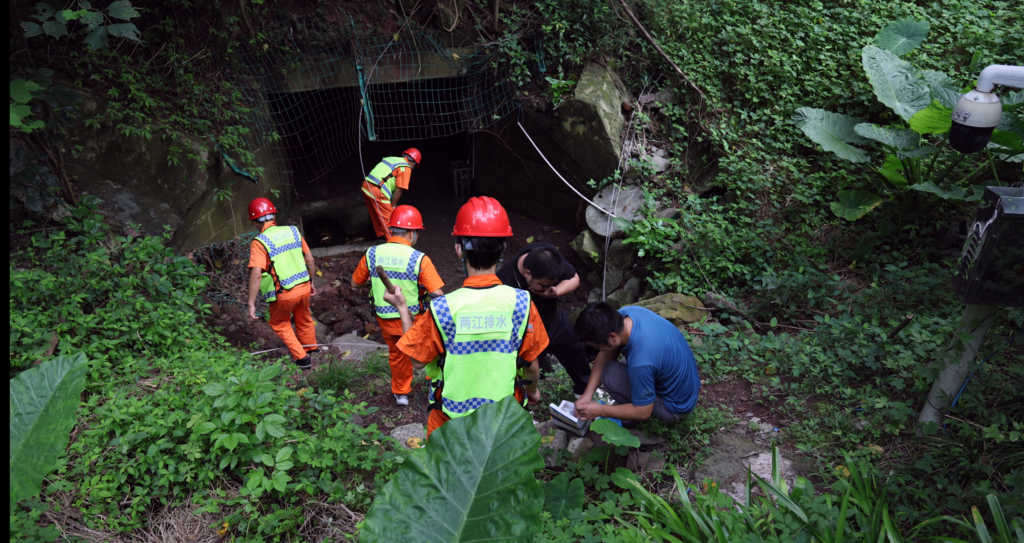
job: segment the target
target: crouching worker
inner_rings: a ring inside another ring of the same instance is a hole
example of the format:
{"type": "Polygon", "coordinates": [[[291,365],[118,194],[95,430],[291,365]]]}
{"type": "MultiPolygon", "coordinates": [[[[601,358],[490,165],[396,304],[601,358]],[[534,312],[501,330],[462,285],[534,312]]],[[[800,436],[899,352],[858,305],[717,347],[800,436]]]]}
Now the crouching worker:
{"type": "Polygon", "coordinates": [[[396,345],[404,332],[398,311],[384,300],[385,286],[377,274],[376,266],[382,266],[391,282],[405,292],[403,298],[413,319],[425,312],[424,302],[428,293],[440,296],[443,283],[430,259],[422,253],[413,249],[418,239],[418,231],[424,229],[420,213],[413,206],[403,205],[395,209],[387,225],[392,235],[386,243],[370,248],[360,261],[352,276],[353,287],[371,286],[370,296],[383,337],[389,349],[389,362],[392,379],[392,390],[398,406],[407,406],[412,388],[413,368],[408,355],[401,352],[396,345]]]}
{"type": "Polygon", "coordinates": [[[481,406],[513,395],[525,406],[527,401],[540,402],[538,357],[548,345],[548,338],[537,310],[530,300],[529,292],[502,285],[495,272],[504,252],[506,240],[512,233],[507,214],[498,201],[488,197],[473,197],[458,212],[453,233],[456,253],[462,261],[467,275],[462,288],[430,301],[431,317],[414,321],[405,299],[398,288],[395,294],[383,293],[383,298],[397,309],[405,332],[397,347],[410,357],[414,368],[425,367],[433,388],[427,430],[428,435],[450,419],[468,415],[481,406]]]}
{"type": "Polygon", "coordinates": [[[250,273],[248,296],[248,315],[256,321],[255,303],[258,294],[268,305],[270,326],[283,342],[300,369],[309,370],[312,365],[308,352],[316,351],[315,323],[310,312],[310,297],[316,295],[316,289],[311,280],[314,272],[314,260],[306,243],[295,226],[277,226],[274,220],[276,209],[270,200],[265,198],[256,198],[249,204],[248,216],[262,232],[251,242],[249,263],[250,273]],[[294,316],[295,332],[291,323],[294,316]]]}
{"type": "Polygon", "coordinates": [[[576,412],[582,419],[591,420],[597,417],[616,418],[624,421],[641,421],[653,416],[666,421],[675,421],[690,413],[696,405],[701,382],[694,356],[681,331],[670,322],[646,308],[631,306],[616,310],[606,303],[598,302],[585,307],[574,325],[574,332],[579,339],[599,351],[585,393],[575,404],[576,412]],[[606,405],[592,401],[593,394],[600,383],[617,404],[606,405]],[[616,361],[620,353],[625,356],[625,363],[616,361]]]}

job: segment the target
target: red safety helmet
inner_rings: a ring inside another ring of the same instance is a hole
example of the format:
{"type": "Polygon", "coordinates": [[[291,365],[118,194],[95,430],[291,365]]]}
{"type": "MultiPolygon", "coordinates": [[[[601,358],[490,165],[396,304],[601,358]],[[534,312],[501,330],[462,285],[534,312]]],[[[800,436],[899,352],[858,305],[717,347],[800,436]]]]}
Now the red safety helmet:
{"type": "Polygon", "coordinates": [[[268,198],[259,197],[251,201],[248,207],[249,220],[254,220],[267,215],[276,213],[276,209],[272,202],[268,198]]]}
{"type": "Polygon", "coordinates": [[[452,236],[477,237],[509,237],[513,235],[507,213],[497,200],[486,196],[470,198],[468,202],[461,207],[457,215],[452,236]]]}
{"type": "Polygon", "coordinates": [[[419,165],[421,161],[421,154],[419,150],[415,148],[408,148],[403,154],[414,161],[415,161],[416,165],[419,165]]]}
{"type": "Polygon", "coordinates": [[[425,229],[420,212],[412,206],[408,205],[400,205],[394,209],[387,226],[413,230],[425,229]]]}

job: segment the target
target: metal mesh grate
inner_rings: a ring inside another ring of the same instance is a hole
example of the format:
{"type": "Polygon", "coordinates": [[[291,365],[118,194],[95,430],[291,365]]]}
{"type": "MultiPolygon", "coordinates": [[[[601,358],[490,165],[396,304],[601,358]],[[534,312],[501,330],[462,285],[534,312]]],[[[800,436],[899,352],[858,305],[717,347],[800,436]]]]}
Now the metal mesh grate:
{"type": "Polygon", "coordinates": [[[513,109],[512,93],[495,61],[496,50],[452,49],[444,45],[436,32],[408,28],[395,35],[357,37],[346,42],[320,46],[286,56],[274,52],[297,50],[277,47],[239,54],[232,80],[242,94],[244,123],[249,130],[246,136],[249,151],[268,150],[272,156],[288,158],[288,165],[277,162],[257,165],[285,180],[298,176],[313,182],[357,151],[360,135],[371,141],[397,141],[434,138],[484,129],[513,109]]]}

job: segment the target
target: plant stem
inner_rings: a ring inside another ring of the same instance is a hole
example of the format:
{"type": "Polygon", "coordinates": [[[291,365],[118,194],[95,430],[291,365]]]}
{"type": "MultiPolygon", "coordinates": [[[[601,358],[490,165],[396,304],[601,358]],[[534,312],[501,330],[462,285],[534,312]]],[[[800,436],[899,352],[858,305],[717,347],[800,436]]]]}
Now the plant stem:
{"type": "Polygon", "coordinates": [[[956,168],[966,155],[963,153],[958,153],[958,156],[953,160],[952,164],[945,169],[940,176],[937,177],[934,183],[937,186],[956,168]]]}
{"type": "Polygon", "coordinates": [[[992,174],[996,184],[1000,184],[1000,183],[993,159],[990,150],[986,147],[986,153],[988,160],[988,162],[991,167],[992,174]]]}
{"type": "MultiPolygon", "coordinates": [[[[923,178],[927,180],[930,176],[938,157],[943,154],[940,150],[933,157],[926,171],[925,177],[923,178]]],[[[948,132],[943,138],[940,148],[941,149],[945,148],[946,142],[948,139],[948,132]]]]}

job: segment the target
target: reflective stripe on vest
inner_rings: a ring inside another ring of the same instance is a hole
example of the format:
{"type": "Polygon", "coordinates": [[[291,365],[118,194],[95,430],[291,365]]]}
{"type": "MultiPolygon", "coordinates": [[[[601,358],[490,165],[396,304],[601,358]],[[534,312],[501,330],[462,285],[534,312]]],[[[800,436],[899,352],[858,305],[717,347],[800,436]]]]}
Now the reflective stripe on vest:
{"type": "Polygon", "coordinates": [[[366,260],[371,279],[371,289],[370,296],[377,316],[383,319],[395,319],[400,318],[399,311],[382,299],[386,288],[377,274],[376,268],[378,264],[384,268],[388,277],[395,286],[400,287],[410,311],[414,316],[422,312],[422,308],[419,302],[419,281],[420,267],[424,254],[408,246],[397,243],[387,243],[370,248],[366,254],[366,260]]]}
{"type": "Polygon", "coordinates": [[[442,336],[446,353],[443,371],[442,409],[450,417],[455,418],[467,415],[484,404],[496,402],[514,393],[514,384],[518,372],[516,366],[518,352],[526,332],[530,306],[529,294],[525,291],[501,285],[485,289],[460,289],[448,295],[439,297],[431,302],[432,314],[442,336]]]}
{"type": "MultiPolygon", "coordinates": [[[[265,230],[255,238],[263,244],[266,249],[271,260],[271,264],[281,289],[288,290],[299,284],[310,281],[309,275],[302,252],[302,240],[297,228],[293,226],[273,226],[265,230]]],[[[261,294],[265,301],[270,302],[276,300],[277,289],[269,273],[265,272],[261,282],[261,294]]]]}
{"type": "MultiPolygon", "coordinates": [[[[388,186],[389,182],[393,182],[393,171],[401,167],[408,167],[408,163],[404,158],[394,157],[382,159],[367,175],[365,179],[370,183],[378,187],[389,201],[392,197],[392,189],[388,186]]],[[[367,194],[372,197],[372,194],[367,194]]]]}

